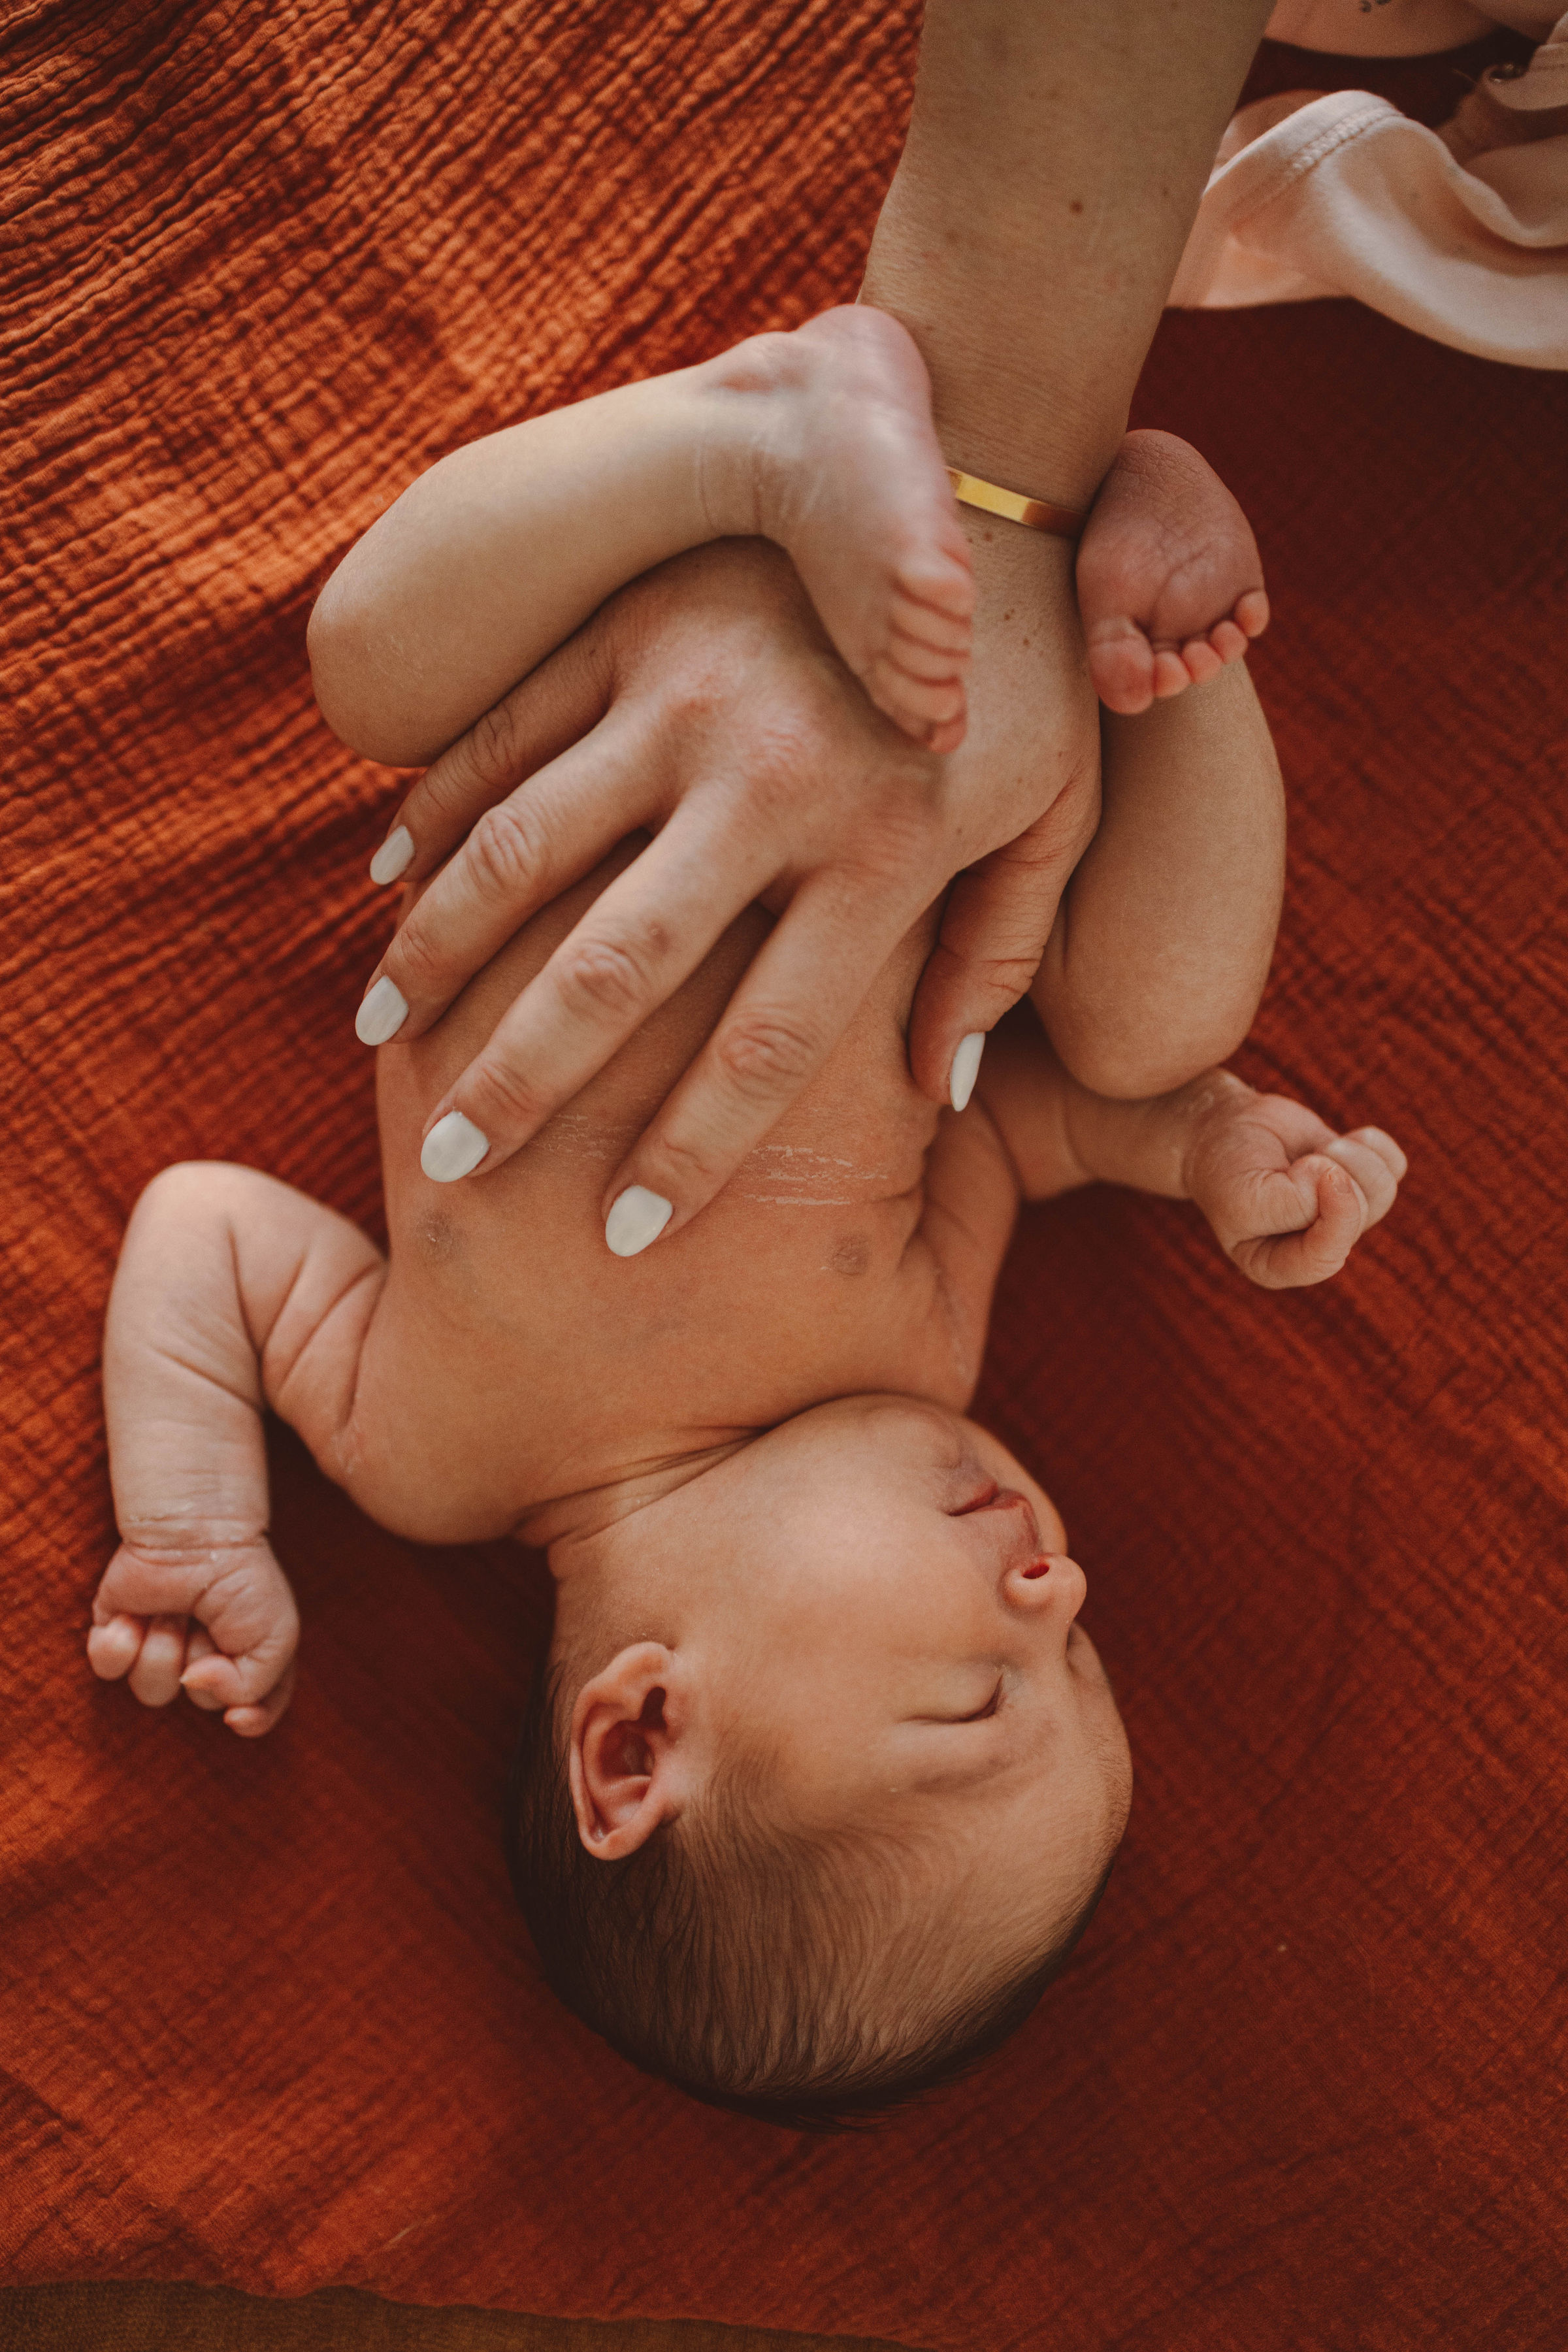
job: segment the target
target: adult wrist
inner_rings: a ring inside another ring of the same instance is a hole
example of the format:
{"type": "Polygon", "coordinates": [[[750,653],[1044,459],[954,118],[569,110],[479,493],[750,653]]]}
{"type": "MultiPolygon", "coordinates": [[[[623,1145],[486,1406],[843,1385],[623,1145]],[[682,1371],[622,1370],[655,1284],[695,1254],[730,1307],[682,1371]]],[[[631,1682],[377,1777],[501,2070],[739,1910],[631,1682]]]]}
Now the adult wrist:
{"type": "Polygon", "coordinates": [[[1090,505],[1126,430],[1128,404],[1142,351],[1109,352],[1103,329],[1087,350],[1055,313],[1050,262],[1037,225],[1019,224],[1005,210],[969,224],[962,247],[951,247],[944,234],[921,234],[926,205],[900,185],[901,171],[883,206],[859,298],[898,318],[917,342],[931,378],[936,429],[949,464],[1029,496],[1083,509],[1090,505]]]}

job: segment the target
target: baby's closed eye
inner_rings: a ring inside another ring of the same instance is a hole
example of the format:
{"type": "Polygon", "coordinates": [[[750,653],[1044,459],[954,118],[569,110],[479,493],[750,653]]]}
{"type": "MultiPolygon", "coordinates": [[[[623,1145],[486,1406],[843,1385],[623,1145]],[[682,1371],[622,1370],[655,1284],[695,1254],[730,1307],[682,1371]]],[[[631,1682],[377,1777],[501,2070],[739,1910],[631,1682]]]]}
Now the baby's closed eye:
{"type": "Polygon", "coordinates": [[[1003,1677],[998,1677],[987,1698],[980,1706],[963,1714],[934,1713],[914,1719],[940,1725],[964,1725],[988,1720],[996,1715],[1001,1706],[1003,1695],[1003,1677]]]}

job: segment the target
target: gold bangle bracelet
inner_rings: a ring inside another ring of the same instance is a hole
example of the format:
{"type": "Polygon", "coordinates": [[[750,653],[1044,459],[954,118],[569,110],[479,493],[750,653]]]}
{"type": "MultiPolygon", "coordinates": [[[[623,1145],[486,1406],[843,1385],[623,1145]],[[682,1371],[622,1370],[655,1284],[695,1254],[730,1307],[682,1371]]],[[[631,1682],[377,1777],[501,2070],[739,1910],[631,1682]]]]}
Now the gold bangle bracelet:
{"type": "Polygon", "coordinates": [[[1079,540],[1087,523],[1088,514],[1005,488],[957,469],[948,468],[949,480],[959,502],[1072,541],[1079,540]]]}

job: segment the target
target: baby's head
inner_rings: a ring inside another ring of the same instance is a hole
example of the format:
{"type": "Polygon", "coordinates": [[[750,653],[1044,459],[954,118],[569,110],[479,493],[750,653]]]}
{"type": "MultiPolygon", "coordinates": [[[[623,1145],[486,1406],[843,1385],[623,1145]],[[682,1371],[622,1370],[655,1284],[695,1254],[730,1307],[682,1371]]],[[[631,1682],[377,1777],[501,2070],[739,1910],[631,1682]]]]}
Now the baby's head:
{"type": "Polygon", "coordinates": [[[1075,1622],[1085,1588],[1053,1507],[1001,1445],[956,1414],[900,1397],[843,1399],[800,1414],[593,1535],[558,1546],[555,1639],[530,1700],[516,1770],[514,1869],[521,1900],[550,1979],[567,2004],[626,2055],[703,2097],[789,2122],[820,2126],[877,2111],[960,2072],[1020,2024],[1088,1921],[1124,1827],[1131,1780],[1124,1732],[1098,1655],[1075,1622]]]}

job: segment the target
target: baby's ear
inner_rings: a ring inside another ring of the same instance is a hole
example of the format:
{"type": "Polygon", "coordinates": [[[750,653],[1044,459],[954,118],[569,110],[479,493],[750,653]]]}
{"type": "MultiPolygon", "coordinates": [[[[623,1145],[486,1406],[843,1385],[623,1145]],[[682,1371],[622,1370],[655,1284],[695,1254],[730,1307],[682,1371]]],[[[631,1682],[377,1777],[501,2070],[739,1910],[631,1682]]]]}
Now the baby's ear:
{"type": "Polygon", "coordinates": [[[582,1842],[590,1853],[604,1860],[622,1859],[639,1849],[660,1823],[679,1814],[689,1790],[689,1698],[686,1675],[671,1651],[658,1643],[645,1642],[622,1651],[579,1691],[573,1711],[569,1767],[574,1808],[582,1842]]]}

